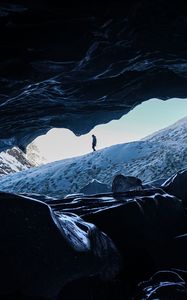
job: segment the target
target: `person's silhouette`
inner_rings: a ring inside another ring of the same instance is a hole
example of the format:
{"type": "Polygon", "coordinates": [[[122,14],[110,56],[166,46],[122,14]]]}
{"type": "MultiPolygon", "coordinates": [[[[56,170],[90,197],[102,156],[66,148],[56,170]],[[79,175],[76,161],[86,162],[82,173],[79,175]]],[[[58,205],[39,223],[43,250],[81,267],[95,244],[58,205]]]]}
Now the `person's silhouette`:
{"type": "Polygon", "coordinates": [[[96,151],[95,146],[96,148],[97,141],[96,137],[93,133],[92,138],[92,147],[93,151],[96,151]]]}

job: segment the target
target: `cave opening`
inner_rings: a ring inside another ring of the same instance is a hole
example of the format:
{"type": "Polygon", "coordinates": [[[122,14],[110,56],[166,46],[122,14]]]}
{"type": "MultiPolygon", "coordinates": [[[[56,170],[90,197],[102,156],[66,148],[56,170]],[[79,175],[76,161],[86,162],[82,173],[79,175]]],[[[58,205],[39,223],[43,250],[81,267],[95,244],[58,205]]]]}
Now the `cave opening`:
{"type": "Polygon", "coordinates": [[[117,0],[105,3],[93,1],[79,3],[37,0],[7,0],[0,2],[1,41],[0,50],[0,149],[5,150],[0,159],[0,298],[9,299],[36,300],[40,299],[65,300],[81,299],[92,300],[114,299],[118,300],[187,299],[187,145],[187,110],[186,106],[187,54],[187,14],[185,1],[117,0]],[[59,143],[50,137],[47,145],[43,141],[44,149],[51,150],[51,157],[41,149],[39,154],[36,138],[51,130],[44,139],[55,131],[59,143]],[[142,119],[138,115],[134,116],[135,124],[130,122],[130,115],[143,108],[142,119]],[[96,151],[92,151],[91,138],[92,133],[97,137],[96,151]],[[158,99],[167,100],[162,102],[162,108],[157,109],[158,99]],[[153,100],[157,102],[146,111],[146,107],[153,100]],[[43,155],[45,160],[42,165],[36,166],[36,160],[40,165],[43,155]],[[65,144],[71,137],[72,145],[65,144]],[[79,153],[77,141],[81,144],[79,153]],[[63,154],[63,147],[69,152],[63,154]],[[76,151],[70,153],[70,147],[76,151]],[[170,104],[176,99],[175,105],[170,104]]]}
{"type": "Polygon", "coordinates": [[[74,135],[69,129],[59,129],[55,128],[51,130],[45,135],[36,138],[27,148],[27,156],[33,155],[32,149],[38,149],[38,162],[40,165],[40,155],[41,157],[41,163],[45,163],[67,158],[79,156],[91,152],[91,135],[94,134],[97,136],[97,150],[112,146],[112,145],[126,143],[139,140],[144,138],[155,132],[173,124],[183,118],[187,116],[187,99],[177,99],[175,98],[164,101],[154,98],[153,98],[138,105],[128,113],[118,120],[113,120],[106,124],[101,124],[93,128],[89,133],[79,136],[74,135]]]}
{"type": "Polygon", "coordinates": [[[2,153],[1,181],[0,186],[1,190],[22,193],[27,193],[44,194],[50,196],[61,197],[69,194],[81,192],[86,185],[92,182],[99,182],[107,186],[107,190],[111,189],[112,181],[116,174],[122,174],[126,176],[133,176],[139,178],[145,183],[154,181],[163,182],[171,175],[186,167],[187,163],[186,131],[187,129],[187,100],[174,98],[164,101],[159,99],[153,98],[138,105],[132,110],[118,120],[113,120],[106,124],[101,124],[93,128],[87,135],[77,136],[74,133],[67,129],[54,128],[45,135],[38,137],[27,148],[26,156],[19,148],[14,148],[2,153]],[[96,152],[93,153],[91,135],[95,134],[97,138],[96,152]]]}

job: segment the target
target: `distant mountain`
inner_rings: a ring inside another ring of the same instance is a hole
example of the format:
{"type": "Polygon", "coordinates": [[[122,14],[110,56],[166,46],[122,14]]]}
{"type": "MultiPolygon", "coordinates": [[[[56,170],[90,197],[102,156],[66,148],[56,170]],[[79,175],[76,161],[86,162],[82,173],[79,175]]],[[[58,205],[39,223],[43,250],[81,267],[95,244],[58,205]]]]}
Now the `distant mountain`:
{"type": "Polygon", "coordinates": [[[174,124],[139,141],[116,145],[78,157],[59,161],[47,164],[40,167],[36,167],[17,174],[9,175],[1,179],[0,184],[0,190],[22,193],[39,193],[47,195],[60,197],[70,193],[77,193],[93,179],[96,179],[107,185],[111,185],[113,177],[119,172],[125,175],[138,177],[144,182],[152,181],[162,178],[167,178],[180,169],[187,167],[187,117],[174,124]]]}
{"type": "Polygon", "coordinates": [[[25,170],[34,166],[26,157],[23,151],[18,148],[19,147],[15,147],[13,148],[8,150],[0,153],[0,176],[6,175],[8,174],[17,172],[25,170]]]}
{"type": "Polygon", "coordinates": [[[43,164],[46,163],[46,159],[42,156],[38,148],[34,142],[33,142],[27,146],[26,151],[26,157],[34,166],[38,166],[43,164]]]}

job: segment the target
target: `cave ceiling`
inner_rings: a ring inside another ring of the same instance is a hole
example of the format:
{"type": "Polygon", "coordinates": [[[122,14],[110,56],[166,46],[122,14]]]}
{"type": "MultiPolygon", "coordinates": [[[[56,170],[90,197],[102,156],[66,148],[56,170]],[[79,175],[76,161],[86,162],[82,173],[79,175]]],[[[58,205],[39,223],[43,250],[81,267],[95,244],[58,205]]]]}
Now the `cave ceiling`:
{"type": "Polygon", "coordinates": [[[4,149],[14,145],[24,147],[36,137],[54,127],[65,127],[70,129],[77,135],[86,133],[97,124],[107,122],[112,119],[119,118],[141,102],[156,97],[164,100],[174,97],[187,98],[187,12],[185,8],[185,3],[178,1],[115,1],[107,3],[88,1],[75,4],[71,1],[63,5],[56,1],[20,1],[22,0],[0,2],[0,20],[1,32],[0,55],[0,148],[4,149]]]}

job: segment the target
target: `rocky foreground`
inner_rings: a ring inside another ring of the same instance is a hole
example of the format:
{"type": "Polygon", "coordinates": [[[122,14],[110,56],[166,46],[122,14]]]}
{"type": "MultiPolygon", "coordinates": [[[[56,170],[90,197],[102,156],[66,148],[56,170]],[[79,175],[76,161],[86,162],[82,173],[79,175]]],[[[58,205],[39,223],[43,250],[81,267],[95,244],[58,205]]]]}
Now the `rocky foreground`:
{"type": "Polygon", "coordinates": [[[40,201],[31,197],[5,193],[0,193],[0,236],[1,240],[0,271],[0,292],[2,299],[48,299],[69,300],[77,298],[87,300],[114,299],[118,300],[125,299],[138,300],[149,299],[187,299],[187,216],[186,212],[187,204],[187,170],[181,170],[159,188],[152,188],[86,196],[73,195],[60,200],[40,196],[40,201]]]}

